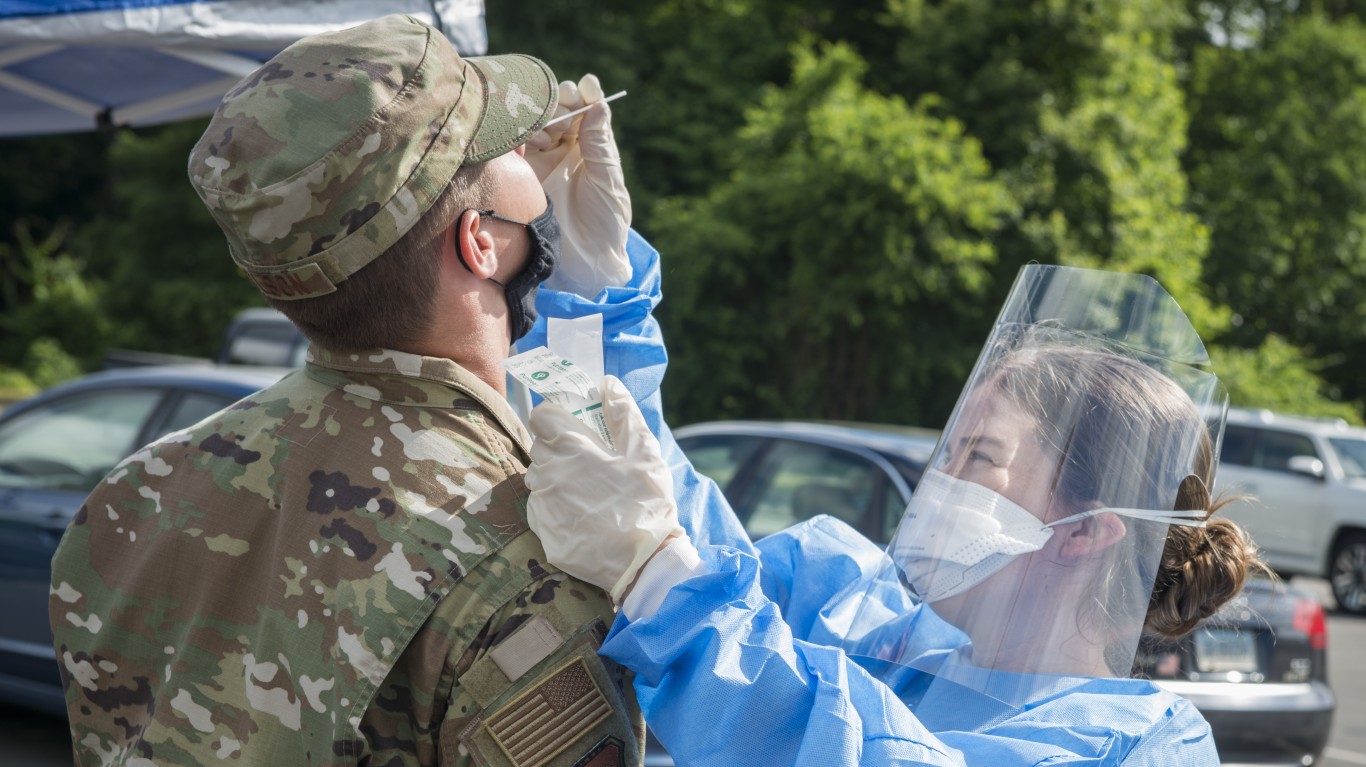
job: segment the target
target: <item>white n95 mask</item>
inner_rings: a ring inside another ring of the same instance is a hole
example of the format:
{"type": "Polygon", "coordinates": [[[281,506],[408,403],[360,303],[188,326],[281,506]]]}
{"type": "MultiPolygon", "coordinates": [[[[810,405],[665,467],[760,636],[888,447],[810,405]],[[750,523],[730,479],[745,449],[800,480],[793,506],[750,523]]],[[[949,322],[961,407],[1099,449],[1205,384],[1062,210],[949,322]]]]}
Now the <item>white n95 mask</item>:
{"type": "Polygon", "coordinates": [[[1017,556],[1040,550],[1053,534],[1053,528],[1105,512],[1166,523],[1204,527],[1204,510],[1172,511],[1098,507],[1048,523],[1007,498],[983,486],[932,469],[926,471],[917,488],[910,515],[898,531],[891,554],[917,593],[930,603],[963,593],[990,577],[1017,556]]]}

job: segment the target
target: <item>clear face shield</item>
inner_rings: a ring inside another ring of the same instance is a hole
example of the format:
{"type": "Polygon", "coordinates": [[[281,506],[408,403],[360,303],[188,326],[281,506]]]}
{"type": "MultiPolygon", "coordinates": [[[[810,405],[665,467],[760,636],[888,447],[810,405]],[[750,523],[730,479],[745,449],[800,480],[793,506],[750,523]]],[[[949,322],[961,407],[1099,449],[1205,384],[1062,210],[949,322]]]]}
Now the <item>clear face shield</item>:
{"type": "Polygon", "coordinates": [[[1034,264],[1022,270],[900,523],[878,576],[848,608],[846,650],[909,699],[920,699],[919,715],[958,711],[982,717],[982,701],[1017,708],[1098,678],[1130,676],[1168,532],[1173,525],[1204,526],[1228,398],[1214,374],[1199,336],[1170,295],[1150,277],[1034,264]]]}

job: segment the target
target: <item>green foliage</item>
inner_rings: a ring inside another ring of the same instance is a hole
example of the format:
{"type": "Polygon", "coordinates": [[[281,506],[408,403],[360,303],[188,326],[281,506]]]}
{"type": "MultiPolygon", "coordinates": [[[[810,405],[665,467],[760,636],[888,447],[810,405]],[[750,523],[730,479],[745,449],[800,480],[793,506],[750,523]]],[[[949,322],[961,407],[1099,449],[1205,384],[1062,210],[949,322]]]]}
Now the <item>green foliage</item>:
{"type": "Polygon", "coordinates": [[[107,214],[83,229],[76,246],[106,280],[105,299],[108,314],[120,331],[114,344],[151,351],[212,357],[233,314],[242,307],[264,305],[259,293],[240,273],[229,255],[224,237],[186,179],[185,164],[191,148],[203,131],[205,123],[197,121],[146,131],[123,131],[112,145],[109,157],[111,181],[107,214]]]}
{"type": "Polygon", "coordinates": [[[50,338],[38,338],[30,346],[25,359],[24,370],[37,388],[45,388],[80,375],[84,372],[79,362],[72,356],[66,352],[61,344],[50,338]]]}
{"type": "Polygon", "coordinates": [[[666,393],[682,420],[737,415],[930,422],[946,413],[970,367],[994,309],[979,300],[997,256],[989,238],[1015,210],[1012,201],[960,124],[931,116],[926,108],[871,92],[861,82],[867,66],[847,45],[797,49],[791,85],[767,88],[736,139],[741,163],[703,198],[676,199],[659,208],[655,223],[664,252],[675,254],[665,267],[669,296],[663,316],[675,359],[666,393]]]}
{"type": "MultiPolygon", "coordinates": [[[[1366,356],[1366,38],[1359,5],[1340,0],[1035,0],[1013,3],[972,0],[664,0],[643,4],[620,0],[502,0],[487,9],[491,49],[537,54],[567,80],[595,71],[609,91],[630,91],[612,107],[638,226],[663,252],[665,302],[660,309],[673,362],[665,390],[673,421],[746,415],[851,418],[941,424],[1020,265],[1033,261],[1148,273],[1167,286],[1206,338],[1238,404],[1314,413],[1358,412],[1366,393],[1356,362],[1366,356]]],[[[91,368],[109,345],[199,356],[211,353],[233,311],[262,301],[231,263],[223,238],[185,180],[185,158],[203,123],[155,129],[4,142],[0,181],[0,364],[47,381],[67,374],[66,359],[91,368]]]]}
{"type": "Polygon", "coordinates": [[[6,142],[6,152],[34,183],[21,185],[8,169],[0,173],[6,191],[0,198],[12,200],[16,213],[0,249],[0,363],[23,370],[36,381],[51,382],[99,366],[111,345],[203,356],[212,355],[233,312],[243,307],[263,303],[255,289],[237,274],[221,235],[185,178],[185,157],[204,126],[198,122],[151,130],[6,142]],[[31,158],[23,150],[30,147],[48,152],[45,157],[31,158]]]}
{"type": "Polygon", "coordinates": [[[954,0],[932,4],[917,0],[890,0],[886,22],[898,31],[897,66],[883,70],[883,78],[892,86],[915,93],[937,93],[939,108],[965,124],[1022,207],[1019,226],[1004,233],[998,244],[1003,256],[1002,290],[1018,265],[1032,261],[1145,273],[1160,279],[1204,333],[1223,327],[1228,315],[1205,300],[1198,278],[1208,236],[1198,220],[1186,210],[1187,188],[1180,161],[1185,142],[1186,118],[1172,57],[1172,34],[1185,15],[1179,4],[1165,0],[1073,2],[1062,0],[1004,5],[986,0],[954,0]]]}
{"type": "Polygon", "coordinates": [[[505,0],[489,5],[487,15],[491,53],[526,52],[545,59],[561,79],[576,80],[587,71],[599,75],[607,91],[628,90],[629,96],[613,105],[613,124],[622,152],[638,228],[653,235],[655,202],[666,196],[703,194],[731,164],[737,148],[735,136],[747,107],[756,103],[765,84],[784,84],[790,76],[789,46],[800,41],[839,40],[854,36],[866,43],[883,0],[848,0],[837,5],[821,0],[665,0],[645,4],[623,0],[570,0],[549,4],[538,0],[505,0]]]}
{"type": "Polygon", "coordinates": [[[6,405],[28,397],[38,392],[39,388],[25,372],[14,368],[0,365],[0,410],[6,405]]]}
{"type": "MultiPolygon", "coordinates": [[[[33,372],[31,359],[35,342],[41,341],[62,351],[62,355],[78,366],[95,366],[103,354],[110,332],[110,324],[100,303],[100,282],[88,278],[86,263],[64,252],[65,229],[59,228],[40,241],[35,241],[25,226],[17,226],[14,233],[15,245],[0,244],[0,259],[11,266],[0,282],[0,296],[9,309],[0,319],[0,360],[22,364],[24,371],[33,372]]],[[[43,352],[44,360],[53,355],[43,352]]]]}
{"type": "Polygon", "coordinates": [[[1366,304],[1366,27],[1354,19],[1334,20],[1314,14],[1290,18],[1265,47],[1243,49],[1206,47],[1194,55],[1191,101],[1194,119],[1188,164],[1196,209],[1213,232],[1204,277],[1214,297],[1238,312],[1226,343],[1254,347],[1269,334],[1277,334],[1329,363],[1322,372],[1350,401],[1366,397],[1366,380],[1359,375],[1361,354],[1366,352],[1366,327],[1361,324],[1361,307],[1366,304]]]}
{"type": "Polygon", "coordinates": [[[1330,389],[1314,372],[1321,365],[1306,357],[1302,350],[1274,334],[1256,349],[1224,348],[1210,349],[1214,366],[1228,390],[1231,404],[1240,407],[1264,408],[1279,412],[1304,415],[1341,417],[1352,423],[1363,423],[1360,407],[1337,400],[1338,393],[1330,389]]]}
{"type": "MultiPolygon", "coordinates": [[[[106,179],[105,158],[113,134],[96,133],[11,139],[0,141],[0,207],[0,245],[7,246],[12,254],[20,247],[19,233],[41,241],[60,227],[95,216],[103,200],[102,191],[106,179]]],[[[0,283],[13,278],[8,255],[0,250],[0,283]]],[[[9,296],[0,295],[0,314],[12,305],[5,303],[9,296]]]]}

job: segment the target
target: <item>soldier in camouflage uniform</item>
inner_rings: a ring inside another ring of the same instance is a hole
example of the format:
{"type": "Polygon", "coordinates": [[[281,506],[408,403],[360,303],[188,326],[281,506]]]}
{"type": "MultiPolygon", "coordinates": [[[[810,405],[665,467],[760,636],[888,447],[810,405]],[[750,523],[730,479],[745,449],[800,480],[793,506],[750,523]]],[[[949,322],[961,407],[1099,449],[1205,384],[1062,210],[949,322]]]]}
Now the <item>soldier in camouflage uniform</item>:
{"type": "Polygon", "coordinates": [[[298,42],[228,93],[190,159],[191,181],[227,235],[232,256],[272,303],[290,315],[314,340],[307,368],[187,430],[170,435],[122,462],[91,495],[64,538],[53,562],[51,617],[78,765],[195,765],[220,762],[256,765],[625,765],[641,760],[643,724],[620,671],[595,653],[613,609],[606,594],[549,566],[525,519],[528,436],[504,398],[501,362],[515,333],[505,291],[534,253],[529,222],[549,206],[519,148],[556,106],[556,80],[543,63],[522,55],[461,59],[441,34],[410,18],[396,16],[298,42]]]}

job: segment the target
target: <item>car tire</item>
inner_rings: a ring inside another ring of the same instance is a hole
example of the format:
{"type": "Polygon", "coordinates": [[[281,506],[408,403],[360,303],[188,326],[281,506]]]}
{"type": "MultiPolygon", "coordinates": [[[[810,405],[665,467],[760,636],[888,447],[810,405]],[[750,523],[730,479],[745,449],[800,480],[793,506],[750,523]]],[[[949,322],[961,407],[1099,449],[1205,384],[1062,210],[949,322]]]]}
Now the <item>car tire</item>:
{"type": "Polygon", "coordinates": [[[1350,533],[1343,536],[1336,544],[1330,557],[1328,578],[1334,596],[1341,611],[1356,615],[1366,615],[1366,534],[1358,533],[1350,533]]]}

